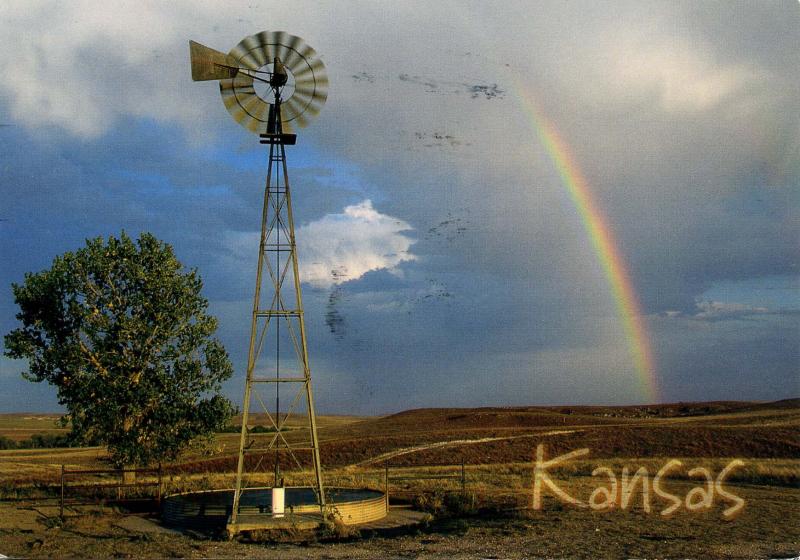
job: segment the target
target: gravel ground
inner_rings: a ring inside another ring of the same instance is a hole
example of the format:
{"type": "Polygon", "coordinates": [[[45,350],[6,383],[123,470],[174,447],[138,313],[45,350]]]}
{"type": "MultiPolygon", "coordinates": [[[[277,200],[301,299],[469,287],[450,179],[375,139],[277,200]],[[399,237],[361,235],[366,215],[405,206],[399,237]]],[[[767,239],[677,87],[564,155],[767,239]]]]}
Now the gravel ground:
{"type": "Polygon", "coordinates": [[[639,510],[602,513],[561,507],[552,503],[543,511],[485,514],[463,519],[440,520],[397,536],[364,536],[341,541],[329,541],[308,535],[293,543],[254,543],[217,540],[165,531],[152,521],[106,508],[83,508],[60,521],[52,505],[0,502],[0,553],[12,557],[53,558],[224,558],[283,559],[408,558],[452,560],[486,558],[782,558],[798,557],[800,545],[800,489],[744,486],[737,489],[748,504],[743,512],[733,521],[722,521],[721,506],[703,513],[682,513],[663,519],[658,510],[648,513],[639,510]]]}

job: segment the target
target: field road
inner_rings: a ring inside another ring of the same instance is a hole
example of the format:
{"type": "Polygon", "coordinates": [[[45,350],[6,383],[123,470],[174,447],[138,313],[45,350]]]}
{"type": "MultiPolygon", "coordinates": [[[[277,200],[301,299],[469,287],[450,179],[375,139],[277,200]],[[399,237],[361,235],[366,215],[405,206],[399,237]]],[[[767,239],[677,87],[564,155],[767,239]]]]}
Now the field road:
{"type": "Polygon", "coordinates": [[[431,443],[417,446],[402,448],[385,453],[379,455],[352,465],[350,467],[361,467],[400,456],[426,450],[456,445],[478,444],[496,441],[538,437],[545,436],[569,434],[578,432],[583,430],[556,430],[554,431],[542,432],[520,435],[471,439],[451,440],[431,443]]]}

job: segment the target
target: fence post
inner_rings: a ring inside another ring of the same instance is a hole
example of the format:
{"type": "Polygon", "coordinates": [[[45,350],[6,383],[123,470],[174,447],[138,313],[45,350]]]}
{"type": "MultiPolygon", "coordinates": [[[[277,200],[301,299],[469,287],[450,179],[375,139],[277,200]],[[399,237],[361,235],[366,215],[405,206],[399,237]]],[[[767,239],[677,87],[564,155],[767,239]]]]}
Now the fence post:
{"type": "Polygon", "coordinates": [[[385,494],[386,511],[388,515],[389,507],[389,470],[388,463],[386,463],[385,466],[384,476],[385,494]]]}
{"type": "Polygon", "coordinates": [[[162,465],[163,464],[159,463],[158,470],[158,477],[157,498],[157,502],[160,509],[161,502],[162,490],[162,465]]]}
{"type": "Polygon", "coordinates": [[[65,465],[63,464],[61,465],[60,488],[60,513],[59,517],[63,519],[64,513],[64,479],[65,465]]]}
{"type": "Polygon", "coordinates": [[[461,486],[462,494],[466,496],[466,488],[465,467],[465,463],[463,459],[462,458],[461,467],[461,486]]]}

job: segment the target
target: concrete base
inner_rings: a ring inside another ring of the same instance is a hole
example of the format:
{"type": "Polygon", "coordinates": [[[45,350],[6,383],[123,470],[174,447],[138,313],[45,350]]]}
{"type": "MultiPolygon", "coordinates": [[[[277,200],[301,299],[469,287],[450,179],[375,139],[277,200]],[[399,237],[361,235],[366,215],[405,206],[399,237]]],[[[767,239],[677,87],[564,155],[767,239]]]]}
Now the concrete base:
{"type": "Polygon", "coordinates": [[[226,531],[228,538],[232,538],[236,535],[243,532],[262,530],[298,530],[302,531],[318,529],[323,523],[321,514],[314,514],[292,515],[288,514],[280,518],[274,518],[262,515],[239,515],[236,523],[226,523],[226,531]]]}
{"type": "MultiPolygon", "coordinates": [[[[315,530],[321,527],[323,523],[321,515],[317,514],[304,514],[275,519],[266,517],[262,515],[255,515],[251,516],[241,515],[235,524],[228,523],[226,527],[228,538],[232,538],[236,535],[243,532],[263,530],[315,530]]],[[[414,526],[430,521],[433,517],[427,513],[414,510],[409,507],[399,506],[392,506],[383,518],[360,524],[352,524],[353,528],[362,533],[390,534],[403,531],[414,526]]]]}
{"type": "MultiPolygon", "coordinates": [[[[163,501],[162,518],[166,525],[179,529],[188,529],[204,531],[216,531],[225,530],[230,536],[245,531],[279,529],[301,529],[318,527],[323,521],[315,492],[309,487],[287,487],[285,496],[286,502],[285,517],[272,517],[272,487],[246,489],[243,493],[239,505],[238,515],[235,523],[231,523],[233,495],[233,489],[209,491],[190,492],[166,496],[163,501]]],[[[346,525],[358,525],[378,520],[387,514],[386,496],[383,492],[367,489],[341,488],[330,488],[326,490],[328,512],[346,525]]]]}

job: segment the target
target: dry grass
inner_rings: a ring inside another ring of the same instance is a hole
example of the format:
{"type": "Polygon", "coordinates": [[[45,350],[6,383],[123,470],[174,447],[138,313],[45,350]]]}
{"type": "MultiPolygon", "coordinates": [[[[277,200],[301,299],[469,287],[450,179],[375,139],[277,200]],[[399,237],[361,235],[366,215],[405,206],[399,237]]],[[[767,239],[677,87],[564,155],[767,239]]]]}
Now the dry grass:
{"type": "MultiPolygon", "coordinates": [[[[389,490],[393,500],[404,500],[445,517],[453,513],[468,519],[435,524],[427,536],[364,541],[341,548],[342,556],[429,556],[446,558],[500,555],[510,557],[550,556],[561,557],[680,556],[703,557],[771,556],[796,553],[800,546],[798,507],[800,493],[800,409],[796,404],[705,403],[660,407],[578,407],[463,409],[434,409],[411,411],[383,418],[321,417],[320,434],[326,485],[382,489],[384,485],[383,463],[355,466],[389,452],[390,477],[460,474],[460,462],[466,463],[466,493],[462,494],[460,479],[391,480],[389,490]],[[659,512],[667,504],[654,498],[653,511],[644,513],[639,493],[628,510],[603,513],[571,508],[547,494],[542,511],[530,511],[534,450],[544,443],[548,459],[579,448],[589,448],[588,456],[548,470],[560,488],[585,501],[596,486],[608,484],[606,477],[592,477],[593,469],[603,465],[619,475],[626,466],[631,472],[644,466],[652,476],[670,459],[679,458],[685,466],[672,472],[664,484],[681,497],[700,482],[687,476],[688,469],[701,466],[716,474],[735,457],[746,462],[727,477],[725,486],[746,500],[745,510],[733,522],[722,519],[723,504],[717,501],[709,512],[662,517],[659,512]],[[458,440],[484,440],[477,444],[458,440]]],[[[237,548],[237,544],[200,545],[181,537],[134,543],[112,524],[119,514],[106,512],[101,518],[70,520],[58,540],[51,539],[48,525],[34,538],[14,529],[0,531],[5,553],[46,556],[77,555],[110,556],[121,550],[145,556],[163,554],[221,556],[258,555],[267,548],[237,548]]],[[[41,499],[55,496],[60,468],[107,468],[106,453],[102,448],[82,449],[44,449],[0,451],[0,498],[41,499]]],[[[177,464],[165,466],[165,492],[231,488],[239,434],[220,434],[212,446],[192,448],[177,464]]],[[[0,434],[56,431],[54,415],[0,415],[0,434]]],[[[284,474],[288,485],[307,485],[311,473],[295,469],[284,459],[284,474]]],[[[333,551],[286,548],[280,554],[288,558],[321,557],[333,551]]],[[[260,474],[251,475],[250,485],[270,485],[273,465],[268,456],[260,474]]],[[[287,431],[287,438],[303,439],[303,429],[287,431]]]]}
{"type": "Polygon", "coordinates": [[[16,441],[21,441],[29,438],[35,434],[47,434],[52,435],[65,434],[69,431],[58,423],[60,415],[56,414],[0,414],[0,436],[16,441]]]}
{"type": "MultiPolygon", "coordinates": [[[[401,453],[386,460],[393,469],[440,464],[494,465],[494,476],[513,465],[529,465],[538,443],[546,445],[548,456],[556,456],[582,447],[590,450],[589,461],[570,463],[571,475],[589,476],[592,465],[605,464],[622,467],[622,463],[653,466],[668,457],[685,457],[687,464],[707,464],[717,468],[731,458],[748,458],[747,466],[734,472],[735,479],[750,483],[789,486],[798,484],[797,464],[790,460],[800,457],[800,409],[786,402],[775,405],[746,403],[702,403],[695,405],[665,405],[661,407],[581,407],[454,409],[422,409],[380,418],[319,416],[322,460],[330,477],[355,476],[346,468],[387,454],[401,453]],[[463,443],[475,440],[493,440],[479,443],[463,443]]],[[[0,488],[53,483],[62,463],[71,468],[107,468],[106,454],[102,448],[48,449],[0,451],[0,488]]],[[[199,480],[211,488],[235,468],[239,434],[219,434],[212,446],[200,446],[187,452],[178,464],[166,466],[166,472],[175,480],[199,480]]],[[[0,434],[17,430],[54,429],[57,415],[0,415],[0,434]]],[[[271,471],[272,457],[251,457],[248,467],[253,468],[261,459],[263,471],[271,471]]],[[[304,429],[287,432],[288,440],[308,438],[304,429]]],[[[286,455],[281,462],[285,471],[297,470],[286,455]]],[[[310,457],[300,455],[301,464],[308,469],[310,457]]]]}

